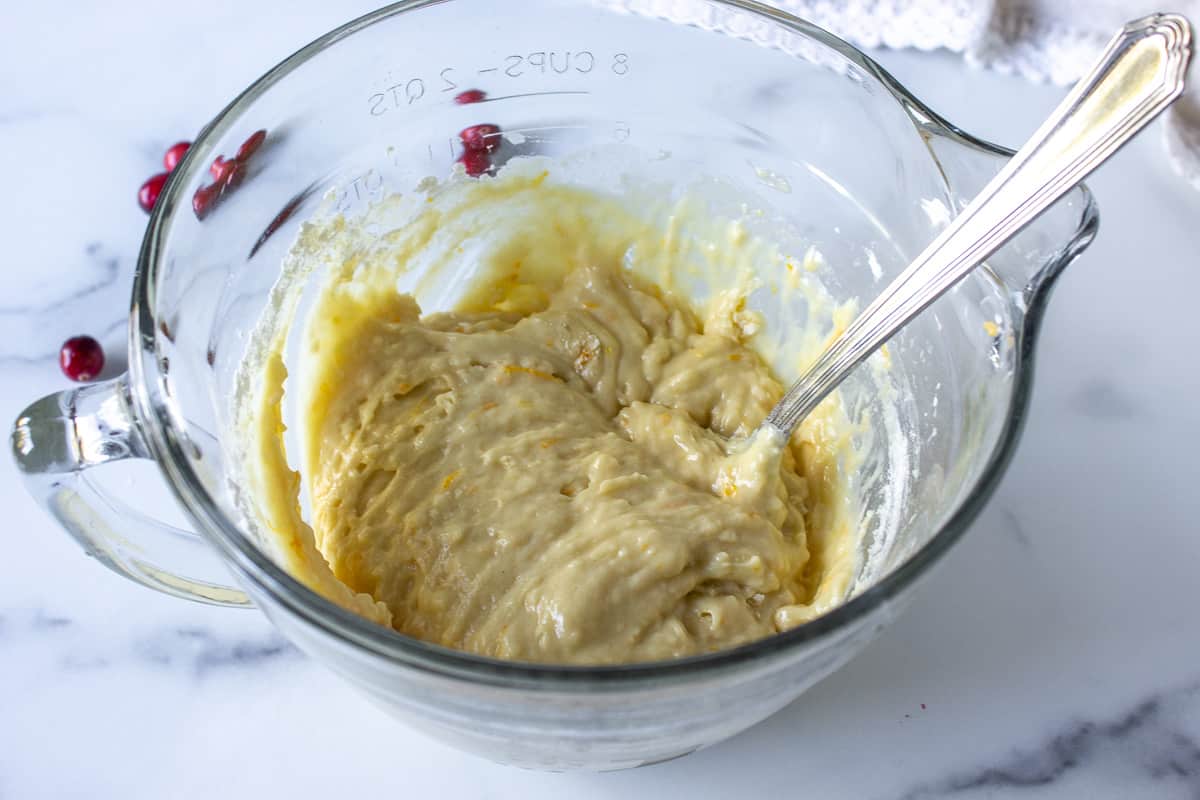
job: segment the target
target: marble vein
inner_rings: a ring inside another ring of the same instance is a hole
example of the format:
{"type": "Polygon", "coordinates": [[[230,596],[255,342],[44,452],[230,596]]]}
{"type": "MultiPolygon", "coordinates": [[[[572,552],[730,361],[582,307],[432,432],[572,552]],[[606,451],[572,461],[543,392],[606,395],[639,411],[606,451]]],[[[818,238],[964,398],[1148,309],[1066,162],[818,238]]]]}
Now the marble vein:
{"type": "Polygon", "coordinates": [[[167,667],[184,666],[199,679],[215,671],[232,668],[252,668],[269,662],[299,658],[300,652],[277,633],[261,639],[226,639],[204,628],[183,627],[156,633],[137,642],[134,650],[140,659],[167,667]]]}
{"type": "MultiPolygon", "coordinates": [[[[0,349],[0,367],[13,366],[22,366],[43,367],[49,364],[55,365],[58,357],[61,341],[54,341],[50,349],[42,351],[19,353],[7,353],[0,349]]],[[[117,332],[125,330],[128,324],[128,313],[127,311],[118,318],[102,324],[97,333],[95,328],[88,330],[89,334],[103,342],[112,339],[117,332]]],[[[126,355],[123,348],[117,351],[109,349],[106,355],[106,366],[101,378],[113,377],[124,370],[126,355]]],[[[38,342],[40,346],[49,342],[38,342]]]]}
{"type": "MultiPolygon", "coordinates": [[[[113,338],[127,325],[128,299],[121,287],[124,282],[126,259],[101,242],[92,240],[84,248],[79,267],[55,278],[44,278],[20,294],[8,293],[0,304],[0,366],[43,366],[54,363],[62,340],[67,336],[87,332],[111,347],[113,338]]],[[[106,376],[119,373],[125,359],[111,351],[106,376]]]]}
{"type": "Polygon", "coordinates": [[[1021,546],[1028,549],[1033,547],[1033,542],[1020,518],[1015,511],[1010,508],[1001,508],[1000,514],[1007,524],[1007,529],[1021,546]]]}
{"type": "Polygon", "coordinates": [[[69,115],[71,112],[61,109],[51,109],[31,107],[27,108],[9,108],[0,113],[0,126],[7,125],[18,125],[41,120],[48,117],[69,115]]]}
{"type": "Polygon", "coordinates": [[[1072,410],[1086,417],[1104,420],[1127,420],[1137,415],[1139,410],[1134,400],[1120,387],[1112,381],[1102,378],[1092,378],[1082,383],[1069,398],[1069,403],[1072,410]]]}
{"type": "Polygon", "coordinates": [[[118,667],[129,662],[180,671],[202,680],[215,672],[257,668],[269,664],[301,659],[301,652],[274,631],[261,636],[226,636],[201,626],[174,626],[155,629],[124,641],[96,641],[89,638],[90,633],[72,618],[38,609],[33,611],[9,612],[0,617],[0,651],[14,651],[38,646],[51,648],[57,665],[65,671],[86,671],[118,667]]]}
{"type": "Polygon", "coordinates": [[[19,316],[42,315],[61,310],[70,305],[93,297],[96,292],[112,287],[120,273],[120,259],[100,243],[92,241],[85,248],[85,259],[88,264],[87,274],[99,272],[98,276],[83,283],[77,283],[71,286],[65,295],[56,296],[47,303],[27,302],[9,304],[0,304],[0,315],[9,316],[19,316]]]}
{"type": "Polygon", "coordinates": [[[1200,700],[1200,679],[1183,686],[1151,694],[1123,713],[1106,720],[1082,720],[1074,722],[1033,746],[1020,749],[994,765],[974,770],[960,771],[936,781],[920,784],[898,796],[896,800],[932,800],[944,798],[996,797],[1001,790],[1014,794],[1055,784],[1072,774],[1104,764],[1120,763],[1122,770],[1152,782],[1166,791],[1168,787],[1185,791],[1189,797],[1200,797],[1200,742],[1187,733],[1182,724],[1186,716],[1196,714],[1195,703],[1200,700]]]}

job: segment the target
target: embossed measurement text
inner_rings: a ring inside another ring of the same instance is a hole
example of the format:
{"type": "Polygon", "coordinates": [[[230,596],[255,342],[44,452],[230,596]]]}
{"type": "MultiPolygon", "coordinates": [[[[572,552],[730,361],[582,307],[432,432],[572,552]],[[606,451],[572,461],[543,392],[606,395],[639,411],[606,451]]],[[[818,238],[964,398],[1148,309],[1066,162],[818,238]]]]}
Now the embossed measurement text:
{"type": "Polygon", "coordinates": [[[488,77],[507,81],[526,77],[585,76],[604,71],[619,77],[627,76],[631,70],[630,56],[624,52],[600,53],[585,49],[575,50],[549,50],[509,54],[495,62],[472,68],[448,66],[432,71],[427,75],[415,75],[389,81],[389,85],[367,97],[368,112],[373,116],[382,116],[390,112],[420,103],[430,97],[471,88],[482,88],[494,94],[500,87],[489,87],[488,77]]]}

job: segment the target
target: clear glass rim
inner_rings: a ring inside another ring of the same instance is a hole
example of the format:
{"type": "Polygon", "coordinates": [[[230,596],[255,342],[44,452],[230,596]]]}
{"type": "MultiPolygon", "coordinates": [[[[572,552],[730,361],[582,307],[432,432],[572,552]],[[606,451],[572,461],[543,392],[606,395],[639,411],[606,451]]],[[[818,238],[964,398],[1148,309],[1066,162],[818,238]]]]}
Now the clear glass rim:
{"type": "MultiPolygon", "coordinates": [[[[200,524],[200,532],[240,574],[282,606],[327,634],[398,665],[483,684],[568,691],[614,690],[699,677],[784,656],[843,629],[864,618],[909,587],[947,553],[976,518],[995,489],[1014,452],[1026,415],[1031,390],[1035,344],[1050,290],[1060,272],[1092,241],[1099,216],[1090,192],[1083,186],[1084,205],[1075,235],[1040,270],[1029,285],[1029,303],[1022,327],[1008,414],[999,439],[974,489],[924,546],[876,584],[814,620],[796,628],[731,649],[679,659],[605,666],[571,666],[497,660],[424,642],[376,624],[329,601],[294,578],[261,551],[218,509],[193,469],[183,442],[160,393],[155,345],[154,287],[164,252],[165,235],[175,210],[190,208],[182,188],[207,165],[214,144],[264,92],[316,54],[382,19],[451,0],[405,0],[374,11],[327,33],[288,57],[246,89],[206,126],[173,175],[150,221],[140,254],[134,284],[129,343],[131,390],[138,418],[157,461],[178,499],[200,524]]],[[[706,0],[761,16],[838,53],[878,80],[923,129],[996,156],[1011,157],[1013,151],[969,135],[934,113],[867,55],[823,29],[787,13],[747,0],[706,0]]]]}

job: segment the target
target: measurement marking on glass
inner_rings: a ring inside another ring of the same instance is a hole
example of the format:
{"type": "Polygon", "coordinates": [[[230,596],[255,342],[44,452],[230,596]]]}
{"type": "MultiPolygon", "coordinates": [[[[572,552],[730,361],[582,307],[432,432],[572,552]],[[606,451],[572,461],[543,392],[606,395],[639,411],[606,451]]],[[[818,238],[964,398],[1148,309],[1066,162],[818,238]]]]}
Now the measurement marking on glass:
{"type": "MultiPolygon", "coordinates": [[[[429,74],[410,74],[402,80],[397,80],[396,75],[405,76],[400,70],[388,71],[385,77],[386,87],[367,97],[368,113],[373,116],[381,116],[408,106],[427,102],[429,98],[446,93],[459,91],[463,83],[469,83],[472,79],[464,79],[455,73],[495,76],[506,82],[510,79],[551,78],[556,75],[573,75],[577,77],[602,72],[621,77],[630,74],[630,56],[624,52],[598,54],[586,50],[546,50],[504,56],[502,65],[480,68],[464,68],[448,66],[436,71],[438,86],[428,80],[429,74]]],[[[585,90],[547,90],[490,97],[486,101],[526,97],[590,94],[585,90]]],[[[478,87],[491,91],[491,86],[478,87]]]]}
{"type": "Polygon", "coordinates": [[[589,95],[592,93],[587,90],[552,90],[548,91],[532,92],[512,94],[487,98],[484,102],[491,102],[509,99],[543,96],[570,95],[589,95]]]}

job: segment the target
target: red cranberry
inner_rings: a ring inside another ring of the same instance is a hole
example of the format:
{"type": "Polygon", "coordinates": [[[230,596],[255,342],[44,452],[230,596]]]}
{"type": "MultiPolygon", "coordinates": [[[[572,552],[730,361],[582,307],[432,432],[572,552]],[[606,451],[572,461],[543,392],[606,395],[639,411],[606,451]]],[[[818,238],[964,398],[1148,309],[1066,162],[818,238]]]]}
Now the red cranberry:
{"type": "Polygon", "coordinates": [[[193,209],[198,219],[204,219],[219,201],[226,189],[236,188],[246,176],[248,160],[261,148],[267,136],[267,130],[259,129],[244,141],[233,158],[227,159],[219,154],[211,164],[209,170],[214,182],[211,185],[198,188],[193,196],[193,209]]]}
{"type": "Polygon", "coordinates": [[[232,182],[236,176],[243,172],[241,168],[241,163],[236,159],[223,159],[219,155],[210,167],[210,173],[217,184],[224,184],[232,182]]]}
{"type": "Polygon", "coordinates": [[[169,176],[167,173],[159,173],[146,180],[139,189],[138,194],[138,202],[141,208],[148,213],[152,211],[169,176]]]}
{"type": "Polygon", "coordinates": [[[71,380],[83,382],[96,378],[103,370],[105,359],[102,347],[96,339],[86,335],[69,338],[60,348],[59,361],[62,372],[71,380]]]}
{"type": "Polygon", "coordinates": [[[310,192],[306,190],[293,198],[276,216],[267,227],[251,249],[250,257],[254,256],[258,249],[286,223],[306,199],[310,192]]]}
{"type": "Polygon", "coordinates": [[[494,152],[500,145],[500,128],[493,124],[478,124],[463,129],[459,135],[465,149],[471,151],[494,152]]]}
{"type": "Polygon", "coordinates": [[[455,103],[463,105],[477,103],[486,99],[487,95],[484,91],[477,89],[470,89],[462,92],[454,98],[455,103]]]}
{"type": "Polygon", "coordinates": [[[247,138],[239,148],[235,156],[236,160],[244,161],[250,158],[261,146],[265,140],[267,134],[266,130],[260,129],[247,138]]]}
{"type": "Polygon", "coordinates": [[[167,171],[172,171],[183,158],[190,147],[191,142],[181,141],[171,146],[165,153],[163,159],[163,164],[167,171]]]}
{"type": "Polygon", "coordinates": [[[467,150],[459,157],[458,162],[464,165],[467,174],[472,177],[477,177],[489,171],[492,165],[489,154],[483,150],[467,150]]]}
{"type": "Polygon", "coordinates": [[[214,183],[207,186],[202,186],[197,189],[193,196],[193,209],[195,214],[198,219],[202,220],[206,217],[218,200],[225,185],[224,183],[214,183]]]}
{"type": "Polygon", "coordinates": [[[232,188],[240,184],[246,174],[247,168],[245,162],[238,159],[223,160],[219,173],[216,177],[214,183],[218,185],[227,186],[232,188]]]}
{"type": "Polygon", "coordinates": [[[218,155],[211,164],[209,170],[212,177],[216,180],[223,180],[223,173],[227,164],[232,163],[219,155],[218,155]]]}

